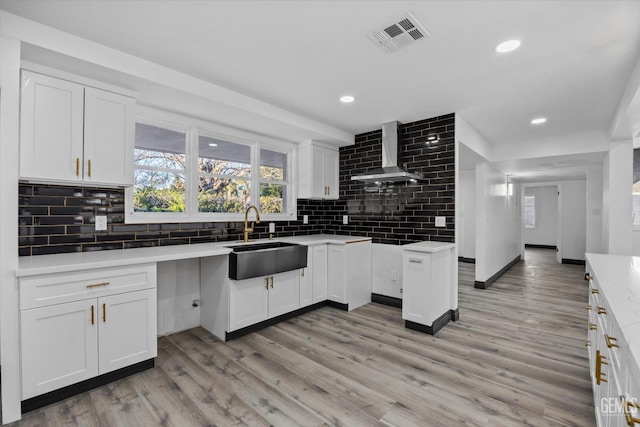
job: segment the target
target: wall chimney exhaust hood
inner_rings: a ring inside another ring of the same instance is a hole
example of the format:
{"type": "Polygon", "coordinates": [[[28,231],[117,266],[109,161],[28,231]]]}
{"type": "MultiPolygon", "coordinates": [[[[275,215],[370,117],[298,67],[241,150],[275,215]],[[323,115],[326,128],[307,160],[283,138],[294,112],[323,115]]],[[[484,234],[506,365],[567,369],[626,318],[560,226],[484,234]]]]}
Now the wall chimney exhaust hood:
{"type": "Polygon", "coordinates": [[[401,182],[422,180],[424,178],[422,174],[417,172],[409,172],[398,165],[399,150],[398,143],[399,128],[398,128],[399,122],[396,121],[383,124],[382,129],[382,167],[370,170],[361,175],[352,176],[351,181],[359,181],[367,183],[386,183],[401,182]]]}

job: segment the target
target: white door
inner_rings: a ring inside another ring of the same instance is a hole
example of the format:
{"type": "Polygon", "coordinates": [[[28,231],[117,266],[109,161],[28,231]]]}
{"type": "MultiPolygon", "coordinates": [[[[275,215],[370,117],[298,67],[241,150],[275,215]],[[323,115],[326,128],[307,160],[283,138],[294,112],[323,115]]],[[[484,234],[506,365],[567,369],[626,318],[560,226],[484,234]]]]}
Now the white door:
{"type": "Polygon", "coordinates": [[[99,349],[99,369],[101,375],[157,356],[157,315],[156,288],[139,291],[119,294],[98,299],[99,349]]]}
{"type": "Polygon", "coordinates": [[[431,325],[429,320],[430,316],[430,305],[429,296],[431,283],[430,282],[430,256],[416,252],[409,252],[405,251],[403,254],[403,302],[402,307],[403,315],[403,319],[426,325],[431,325]]]}
{"type": "Polygon", "coordinates": [[[77,84],[24,70],[22,76],[20,135],[20,177],[25,178],[76,181],[82,180],[83,138],[83,86],[77,84]]]}
{"type": "Polygon", "coordinates": [[[339,152],[332,150],[326,150],[324,160],[324,181],[327,188],[327,198],[334,199],[339,199],[339,180],[338,176],[339,164],[339,152]]]}
{"type": "Polygon", "coordinates": [[[22,399],[26,399],[82,381],[98,375],[98,320],[97,299],[90,299],[21,311],[21,329],[22,399]]]}
{"type": "Polygon", "coordinates": [[[328,300],[346,304],[346,297],[345,268],[345,245],[336,245],[330,244],[328,247],[328,300]]]}
{"type": "Polygon", "coordinates": [[[229,332],[246,327],[267,319],[269,306],[268,304],[269,292],[268,287],[270,282],[268,277],[258,277],[244,280],[229,280],[229,332]]]}
{"type": "Polygon", "coordinates": [[[307,267],[300,269],[300,276],[299,280],[300,284],[299,288],[300,300],[300,308],[308,306],[313,303],[313,284],[312,280],[313,274],[313,253],[311,249],[312,248],[308,248],[307,255],[307,267]]]}
{"type": "Polygon", "coordinates": [[[295,310],[299,308],[299,272],[295,270],[274,275],[269,277],[269,309],[268,307],[269,319],[295,310]]]}
{"type": "Polygon", "coordinates": [[[113,184],[133,185],[133,161],[135,126],[135,103],[134,99],[114,93],[92,88],[85,88],[85,95],[84,158],[84,177],[85,181],[113,184]]]}
{"type": "Polygon", "coordinates": [[[312,259],[313,263],[312,267],[312,271],[313,303],[315,303],[327,300],[327,282],[328,268],[327,245],[324,244],[320,245],[315,245],[310,247],[312,254],[312,259]]]}

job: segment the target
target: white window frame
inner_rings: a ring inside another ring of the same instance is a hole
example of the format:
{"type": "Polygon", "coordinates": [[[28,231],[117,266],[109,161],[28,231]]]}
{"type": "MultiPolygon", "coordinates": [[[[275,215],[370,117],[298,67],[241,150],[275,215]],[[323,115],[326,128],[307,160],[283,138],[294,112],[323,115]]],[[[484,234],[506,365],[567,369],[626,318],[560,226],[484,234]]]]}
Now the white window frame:
{"type": "Polygon", "coordinates": [[[536,229],[536,218],[537,214],[536,203],[535,199],[536,199],[535,195],[531,194],[529,195],[524,195],[524,209],[523,216],[524,228],[527,229],[536,229]],[[533,224],[532,226],[528,226],[526,222],[526,213],[527,207],[528,207],[526,202],[528,197],[533,199],[533,224]]]}
{"type": "Polygon", "coordinates": [[[200,134],[251,146],[251,177],[249,178],[251,191],[251,204],[259,208],[259,191],[261,182],[268,182],[260,180],[260,149],[263,148],[287,154],[288,177],[284,183],[287,187],[287,198],[283,213],[260,213],[262,221],[290,221],[296,219],[297,205],[296,173],[297,169],[297,145],[245,131],[177,114],[138,105],[136,122],[186,133],[186,189],[185,212],[133,212],[133,186],[125,189],[125,224],[154,223],[205,222],[244,222],[244,213],[198,212],[198,144],[200,134]]]}

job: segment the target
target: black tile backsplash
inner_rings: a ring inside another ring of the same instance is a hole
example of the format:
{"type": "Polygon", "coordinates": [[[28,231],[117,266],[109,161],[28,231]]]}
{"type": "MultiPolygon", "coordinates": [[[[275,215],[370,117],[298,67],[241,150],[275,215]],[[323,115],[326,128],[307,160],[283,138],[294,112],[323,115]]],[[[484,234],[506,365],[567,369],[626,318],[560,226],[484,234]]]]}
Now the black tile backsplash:
{"type": "MultiPolygon", "coordinates": [[[[350,177],[381,165],[381,129],[356,136],[355,145],[340,149],[340,201],[298,200],[298,221],[275,222],[277,237],[323,233],[372,237],[373,242],[395,245],[427,240],[454,242],[454,186],[454,114],[400,125],[400,163],[409,170],[424,173],[425,180],[415,185],[398,184],[383,193],[366,192],[364,183],[351,181],[350,177]],[[434,132],[439,133],[440,141],[427,145],[426,135],[434,132]],[[435,216],[445,216],[447,225],[443,228],[435,228],[435,216]],[[302,215],[309,215],[309,225],[302,224],[302,215]],[[343,215],[349,215],[349,224],[343,225],[343,215]]],[[[213,242],[242,240],[243,222],[166,223],[160,224],[124,224],[124,191],[117,189],[103,189],[20,183],[19,188],[19,255],[23,256],[213,242]],[[94,215],[108,215],[108,230],[100,232],[94,231],[94,215]]],[[[251,239],[268,238],[268,221],[255,225],[251,239]]]]}

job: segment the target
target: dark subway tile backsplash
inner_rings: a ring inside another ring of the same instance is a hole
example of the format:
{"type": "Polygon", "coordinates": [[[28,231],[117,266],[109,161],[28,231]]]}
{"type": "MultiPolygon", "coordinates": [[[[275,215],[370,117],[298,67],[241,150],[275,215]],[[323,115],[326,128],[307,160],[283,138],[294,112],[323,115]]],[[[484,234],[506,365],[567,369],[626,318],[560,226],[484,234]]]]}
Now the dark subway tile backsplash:
{"type": "MultiPolygon", "coordinates": [[[[417,184],[397,184],[388,192],[378,194],[365,191],[363,183],[351,181],[351,176],[381,166],[382,134],[380,129],[357,135],[355,145],[341,148],[339,170],[340,200],[298,200],[298,220],[275,222],[276,238],[321,233],[372,237],[374,243],[397,245],[427,240],[453,242],[454,238],[455,189],[454,184],[454,114],[442,116],[401,125],[399,163],[410,170],[424,173],[425,180],[417,184]],[[446,216],[447,227],[435,228],[435,216],[446,216]],[[440,139],[437,143],[426,144],[427,134],[439,133],[440,139]],[[302,215],[309,215],[309,224],[302,225],[302,215]],[[349,215],[349,224],[343,224],[343,215],[349,215]]],[[[29,184],[21,183],[19,187],[19,256],[108,250],[242,240],[242,222],[214,222],[145,224],[124,224],[124,190],[29,184]],[[108,215],[108,231],[94,231],[94,215],[108,215]]],[[[251,239],[268,238],[268,221],[255,225],[251,239]]]]}

